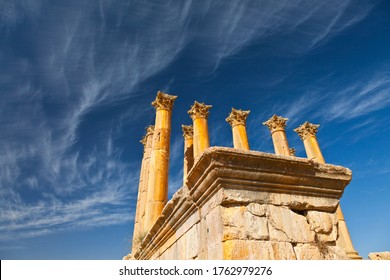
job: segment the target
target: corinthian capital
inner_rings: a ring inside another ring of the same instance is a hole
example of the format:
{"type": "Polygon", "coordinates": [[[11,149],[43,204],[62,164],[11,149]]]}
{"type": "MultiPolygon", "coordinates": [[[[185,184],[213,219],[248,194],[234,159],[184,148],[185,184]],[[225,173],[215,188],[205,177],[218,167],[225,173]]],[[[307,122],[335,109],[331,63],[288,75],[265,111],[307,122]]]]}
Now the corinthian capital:
{"type": "Polygon", "coordinates": [[[232,110],[228,117],[226,119],[227,122],[233,127],[237,125],[242,125],[246,126],[246,119],[249,113],[250,113],[249,109],[248,111],[238,110],[234,108],[232,108],[232,110]]]}
{"type": "Polygon", "coordinates": [[[306,122],[294,130],[299,136],[303,142],[308,136],[314,136],[315,138],[317,131],[318,133],[318,127],[321,125],[317,125],[307,122],[306,120],[306,122]]]}
{"type": "Polygon", "coordinates": [[[278,116],[274,114],[270,119],[262,123],[265,125],[270,129],[271,133],[277,130],[284,130],[286,123],[288,120],[288,118],[284,118],[280,116],[278,116]]]}
{"type": "Polygon", "coordinates": [[[140,141],[143,145],[145,149],[145,147],[147,142],[147,138],[154,133],[154,125],[151,125],[147,127],[146,130],[146,134],[140,141]]]}
{"type": "Polygon", "coordinates": [[[167,110],[171,111],[173,107],[174,102],[177,97],[177,96],[170,95],[162,92],[160,91],[158,91],[156,98],[152,103],[152,106],[157,110],[167,110]]]}
{"type": "Polygon", "coordinates": [[[193,138],[193,126],[182,125],[183,135],[184,139],[189,139],[193,138]]]}
{"type": "Polygon", "coordinates": [[[209,111],[209,109],[213,106],[209,105],[205,105],[204,103],[200,103],[196,101],[195,101],[193,106],[192,106],[188,112],[188,113],[193,120],[197,119],[198,118],[203,118],[207,119],[209,111]]]}

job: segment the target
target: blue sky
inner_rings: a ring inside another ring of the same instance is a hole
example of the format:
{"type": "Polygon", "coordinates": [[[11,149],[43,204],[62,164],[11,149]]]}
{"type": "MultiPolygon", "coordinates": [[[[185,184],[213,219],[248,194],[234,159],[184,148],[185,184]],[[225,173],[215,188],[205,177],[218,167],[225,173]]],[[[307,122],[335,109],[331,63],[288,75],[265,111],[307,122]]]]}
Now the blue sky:
{"type": "Polygon", "coordinates": [[[181,186],[183,149],[181,124],[190,124],[191,120],[186,112],[195,100],[213,105],[209,118],[210,141],[212,146],[232,146],[231,128],[225,121],[232,107],[251,111],[246,124],[251,149],[274,153],[268,129],[261,124],[274,114],[289,118],[286,130],[290,146],[296,147],[298,156],[305,157],[303,145],[293,129],[305,121],[322,124],[317,135],[326,161],[353,169],[353,180],[344,193],[341,203],[355,247],[365,259],[369,252],[390,250],[390,67],[390,1],[320,0],[240,1],[90,1],[0,0],[0,259],[120,259],[130,251],[142,149],[139,141],[145,133],[145,128],[154,122],[154,110],[150,104],[159,89],[178,96],[173,110],[171,139],[170,196],[181,186]]]}

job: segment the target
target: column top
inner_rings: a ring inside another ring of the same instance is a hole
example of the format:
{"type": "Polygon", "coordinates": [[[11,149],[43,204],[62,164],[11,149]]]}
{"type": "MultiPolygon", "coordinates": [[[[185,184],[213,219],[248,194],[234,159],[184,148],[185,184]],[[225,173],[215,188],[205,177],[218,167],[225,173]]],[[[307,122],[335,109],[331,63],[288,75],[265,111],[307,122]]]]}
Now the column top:
{"type": "Polygon", "coordinates": [[[318,128],[320,125],[313,124],[306,121],[306,122],[297,128],[293,130],[298,134],[302,141],[306,139],[309,135],[316,137],[316,133],[318,132],[318,128]]]}
{"type": "Polygon", "coordinates": [[[195,101],[193,106],[192,106],[188,112],[188,113],[193,120],[194,120],[198,118],[203,118],[207,119],[209,113],[209,109],[212,108],[212,105],[205,105],[202,101],[202,103],[195,101]]]}
{"type": "Polygon", "coordinates": [[[184,139],[192,139],[193,137],[193,126],[191,125],[182,125],[183,135],[184,139]]]}
{"type": "Polygon", "coordinates": [[[270,119],[262,123],[265,125],[270,129],[271,133],[272,133],[278,130],[284,130],[286,123],[288,120],[288,118],[284,118],[275,114],[270,118],[270,119]]]}
{"type": "Polygon", "coordinates": [[[295,157],[296,155],[296,149],[294,148],[289,148],[290,154],[290,155],[295,157]]]}
{"type": "Polygon", "coordinates": [[[139,141],[143,144],[144,148],[145,148],[147,142],[147,138],[154,133],[154,125],[151,125],[146,128],[146,132],[145,136],[139,141]]]}
{"type": "Polygon", "coordinates": [[[156,99],[151,103],[153,107],[157,110],[167,110],[171,111],[173,107],[174,102],[177,97],[177,96],[167,94],[161,91],[158,91],[157,94],[156,99]]]}
{"type": "Polygon", "coordinates": [[[250,112],[250,110],[244,111],[240,109],[239,110],[234,108],[232,108],[232,110],[228,117],[226,119],[227,122],[233,127],[237,125],[242,125],[246,126],[246,119],[248,115],[250,112]]]}

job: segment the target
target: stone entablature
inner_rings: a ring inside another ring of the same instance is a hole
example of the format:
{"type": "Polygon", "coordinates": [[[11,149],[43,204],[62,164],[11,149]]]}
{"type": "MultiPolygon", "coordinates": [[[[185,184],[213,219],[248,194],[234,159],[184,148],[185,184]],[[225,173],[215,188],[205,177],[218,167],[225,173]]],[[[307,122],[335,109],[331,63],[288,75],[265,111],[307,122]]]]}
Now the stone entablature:
{"type": "Polygon", "coordinates": [[[347,255],[336,243],[338,232],[338,223],[336,212],[341,197],[345,188],[351,180],[352,171],[343,167],[319,163],[307,159],[229,148],[213,147],[205,150],[188,173],[186,183],[166,205],[156,222],[142,241],[137,251],[132,253],[135,259],[348,259],[347,255]]]}

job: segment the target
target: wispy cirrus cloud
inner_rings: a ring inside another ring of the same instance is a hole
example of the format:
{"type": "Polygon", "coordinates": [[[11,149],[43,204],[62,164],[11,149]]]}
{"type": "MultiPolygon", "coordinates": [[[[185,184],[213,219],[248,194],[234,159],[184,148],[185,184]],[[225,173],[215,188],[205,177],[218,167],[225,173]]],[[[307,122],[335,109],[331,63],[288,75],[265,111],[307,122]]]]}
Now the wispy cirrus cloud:
{"type": "MultiPolygon", "coordinates": [[[[123,131],[116,129],[124,124],[133,125],[145,112],[131,100],[137,97],[142,102],[145,94],[139,88],[178,59],[187,51],[191,53],[199,64],[195,71],[202,73],[205,68],[215,72],[225,59],[236,54],[250,44],[276,34],[295,37],[294,44],[288,47],[291,53],[307,52],[365,17],[370,10],[368,5],[356,5],[351,1],[236,1],[170,1],[166,2],[140,1],[31,1],[6,0],[0,3],[0,36],[5,39],[0,42],[0,88],[4,102],[0,102],[0,127],[2,134],[0,145],[0,205],[1,226],[5,229],[0,238],[37,236],[57,231],[127,222],[131,218],[127,202],[136,191],[138,178],[136,163],[127,163],[121,157],[123,148],[114,146],[123,131]],[[111,118],[112,122],[100,121],[93,142],[83,130],[97,124],[94,117],[104,115],[102,111],[116,111],[104,117],[111,118]],[[129,104],[126,110],[116,110],[121,103],[129,104]],[[353,7],[354,13],[346,12],[353,7]]],[[[351,100],[352,116],[385,104],[384,85],[379,85],[366,93],[362,93],[351,100]],[[362,100],[371,93],[372,106],[364,105],[362,100]]],[[[178,154],[180,140],[174,140],[173,151],[178,154]]],[[[180,176],[176,175],[170,181],[179,185],[180,176]]]]}

